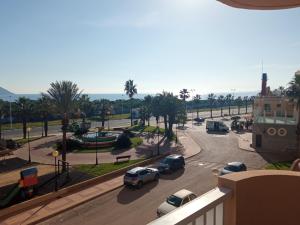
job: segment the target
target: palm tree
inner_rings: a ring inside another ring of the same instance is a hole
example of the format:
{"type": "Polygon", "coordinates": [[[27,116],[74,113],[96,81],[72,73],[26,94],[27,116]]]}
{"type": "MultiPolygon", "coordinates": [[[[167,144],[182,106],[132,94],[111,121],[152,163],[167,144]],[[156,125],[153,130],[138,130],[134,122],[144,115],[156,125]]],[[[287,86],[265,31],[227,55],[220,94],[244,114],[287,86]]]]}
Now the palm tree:
{"type": "Polygon", "coordinates": [[[47,138],[48,135],[48,123],[49,115],[53,110],[53,103],[51,99],[48,95],[44,94],[42,94],[41,98],[39,98],[37,103],[38,111],[42,117],[43,121],[43,127],[44,133],[47,138]]]}
{"type": "Polygon", "coordinates": [[[252,106],[252,113],[254,109],[254,101],[256,97],[254,96],[252,96],[248,99],[252,106]]]}
{"type": "MultiPolygon", "coordinates": [[[[66,136],[67,128],[68,124],[69,114],[74,110],[76,101],[77,101],[81,94],[77,85],[77,84],[74,83],[70,81],[57,81],[50,84],[50,87],[47,92],[50,98],[52,99],[57,111],[61,114],[63,118],[62,123],[63,138],[62,153],[62,159],[65,163],[66,161],[66,140],[67,140],[66,136]]],[[[66,165],[67,164],[63,163],[63,170],[66,170],[66,165]]]]}
{"type": "Polygon", "coordinates": [[[240,95],[239,97],[235,99],[235,102],[238,107],[238,115],[240,115],[240,109],[243,103],[243,101],[240,95]]]}
{"type": "Polygon", "coordinates": [[[248,112],[248,105],[249,97],[248,96],[244,96],[243,101],[245,104],[246,110],[245,114],[249,113],[248,112]]]}
{"type": "Polygon", "coordinates": [[[145,114],[145,119],[147,120],[148,124],[149,127],[150,125],[150,120],[151,116],[152,106],[153,97],[150,95],[148,95],[144,97],[145,114]]]}
{"type": "Polygon", "coordinates": [[[231,94],[227,94],[225,98],[225,100],[228,106],[229,114],[230,116],[231,114],[231,104],[234,99],[233,95],[231,94]]]}
{"type": "Polygon", "coordinates": [[[223,117],[223,107],[225,103],[225,97],[222,95],[218,96],[217,103],[218,101],[218,103],[221,107],[221,117],[223,117]]]}
{"type": "Polygon", "coordinates": [[[212,93],[211,92],[208,96],[208,101],[210,109],[211,119],[212,117],[212,110],[216,100],[216,95],[215,95],[212,93]]]}
{"type": "Polygon", "coordinates": [[[184,102],[186,110],[187,110],[186,99],[188,99],[190,97],[189,92],[187,89],[182,89],[180,92],[180,97],[184,102]]]}
{"type": "Polygon", "coordinates": [[[288,88],[286,93],[287,95],[291,100],[296,102],[298,111],[298,115],[297,132],[296,130],[297,137],[298,153],[300,156],[300,76],[295,74],[294,78],[292,80],[289,84],[290,85],[288,88]]]}
{"type": "Polygon", "coordinates": [[[7,102],[6,102],[1,99],[0,100],[0,141],[2,137],[2,120],[5,116],[6,115],[8,114],[8,106],[7,102]]]}
{"type": "Polygon", "coordinates": [[[136,86],[133,81],[133,80],[128,79],[130,80],[126,81],[125,85],[125,89],[124,90],[126,94],[130,99],[130,114],[131,122],[131,126],[133,125],[133,121],[132,108],[132,100],[134,95],[137,94],[137,90],[136,86]]]}
{"type": "Polygon", "coordinates": [[[92,104],[88,95],[84,94],[83,95],[82,94],[78,100],[78,106],[81,112],[82,112],[81,114],[83,118],[83,122],[85,122],[86,117],[90,116],[92,111],[92,104]]]}
{"type": "Polygon", "coordinates": [[[193,99],[193,101],[196,106],[197,114],[197,118],[199,118],[199,106],[201,102],[201,95],[197,94],[196,94],[193,99]]]}
{"type": "Polygon", "coordinates": [[[21,97],[16,101],[17,109],[17,113],[19,117],[22,121],[23,133],[23,138],[24,140],[27,136],[27,124],[29,117],[33,110],[33,105],[30,99],[29,99],[25,97],[21,97]]]}

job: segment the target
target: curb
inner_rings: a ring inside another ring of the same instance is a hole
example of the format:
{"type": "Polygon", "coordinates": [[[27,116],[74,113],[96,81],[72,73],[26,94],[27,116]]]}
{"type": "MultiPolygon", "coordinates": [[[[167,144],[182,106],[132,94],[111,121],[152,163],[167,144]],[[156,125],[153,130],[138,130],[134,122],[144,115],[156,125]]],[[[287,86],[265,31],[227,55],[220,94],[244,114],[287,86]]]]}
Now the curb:
{"type": "Polygon", "coordinates": [[[104,192],[97,195],[90,197],[92,198],[86,199],[73,205],[69,207],[67,207],[62,210],[58,212],[53,213],[42,218],[35,220],[37,221],[29,222],[28,225],[34,225],[42,222],[55,216],[72,209],[75,208],[80,205],[88,202],[94,199],[109,193],[123,186],[123,184],[121,184],[104,192]]]}

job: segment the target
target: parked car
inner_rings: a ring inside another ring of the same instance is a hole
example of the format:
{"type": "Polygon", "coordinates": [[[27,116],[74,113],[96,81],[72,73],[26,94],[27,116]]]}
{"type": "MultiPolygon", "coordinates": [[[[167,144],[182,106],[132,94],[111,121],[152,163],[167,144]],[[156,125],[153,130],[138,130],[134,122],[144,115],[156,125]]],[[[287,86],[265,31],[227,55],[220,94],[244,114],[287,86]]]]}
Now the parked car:
{"type": "Polygon", "coordinates": [[[159,173],[158,169],[154,168],[140,167],[136,167],[132,169],[126,172],[126,173],[124,176],[124,185],[127,186],[133,186],[138,188],[142,188],[143,185],[148,182],[153,181],[157,181],[159,178],[159,173]]]}
{"type": "Polygon", "coordinates": [[[230,118],[232,119],[230,120],[238,120],[242,118],[239,116],[234,116],[230,118]]]}
{"type": "Polygon", "coordinates": [[[197,197],[194,193],[188,190],[184,189],[183,189],[168,197],[165,202],[164,202],[158,207],[157,212],[157,216],[159,217],[164,215],[181,206],[191,201],[197,197]]]}
{"type": "Polygon", "coordinates": [[[196,121],[198,123],[204,122],[205,120],[206,119],[202,117],[198,117],[193,120],[196,121]]]}
{"type": "Polygon", "coordinates": [[[219,175],[223,175],[228,174],[233,172],[237,172],[246,171],[247,169],[246,165],[244,163],[240,162],[230,162],[232,163],[228,163],[220,172],[219,175]]]}
{"type": "Polygon", "coordinates": [[[164,158],[160,163],[158,167],[159,172],[163,173],[165,172],[169,173],[170,172],[176,171],[176,170],[184,168],[185,164],[184,156],[176,154],[172,154],[164,158]]]}

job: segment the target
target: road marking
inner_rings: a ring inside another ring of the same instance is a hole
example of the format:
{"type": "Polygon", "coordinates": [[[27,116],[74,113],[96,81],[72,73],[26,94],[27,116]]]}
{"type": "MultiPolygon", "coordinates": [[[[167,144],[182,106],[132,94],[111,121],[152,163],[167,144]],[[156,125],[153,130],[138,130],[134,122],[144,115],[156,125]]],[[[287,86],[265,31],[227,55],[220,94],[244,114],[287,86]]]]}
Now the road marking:
{"type": "Polygon", "coordinates": [[[217,163],[211,163],[206,166],[203,167],[205,168],[210,168],[214,167],[217,163]]]}

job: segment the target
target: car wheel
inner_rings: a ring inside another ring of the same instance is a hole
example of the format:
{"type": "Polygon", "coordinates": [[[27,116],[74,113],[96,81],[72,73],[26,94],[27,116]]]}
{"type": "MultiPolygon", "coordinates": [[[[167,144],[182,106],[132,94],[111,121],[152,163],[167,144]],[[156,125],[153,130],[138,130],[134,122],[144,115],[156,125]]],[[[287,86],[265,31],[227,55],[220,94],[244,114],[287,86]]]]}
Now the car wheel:
{"type": "Polygon", "coordinates": [[[159,174],[156,174],[154,178],[155,181],[158,181],[159,179],[159,174]]]}
{"type": "Polygon", "coordinates": [[[143,184],[142,180],[141,182],[140,180],[137,185],[137,188],[140,189],[142,188],[143,184]]]}

